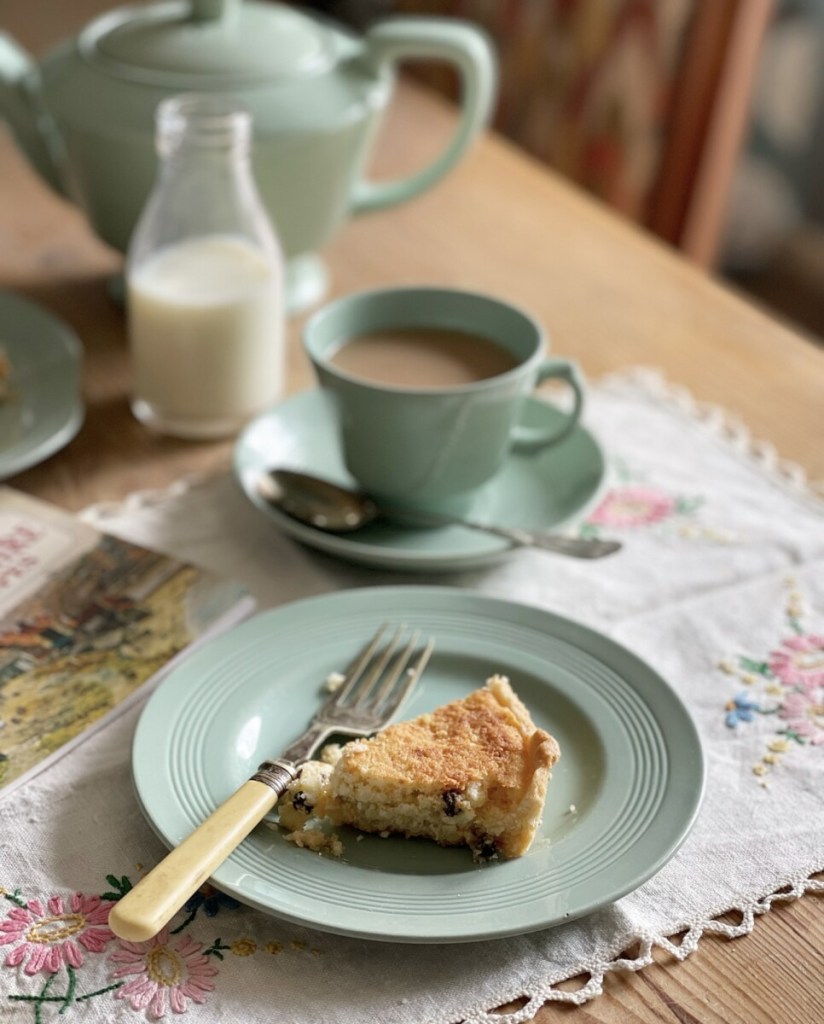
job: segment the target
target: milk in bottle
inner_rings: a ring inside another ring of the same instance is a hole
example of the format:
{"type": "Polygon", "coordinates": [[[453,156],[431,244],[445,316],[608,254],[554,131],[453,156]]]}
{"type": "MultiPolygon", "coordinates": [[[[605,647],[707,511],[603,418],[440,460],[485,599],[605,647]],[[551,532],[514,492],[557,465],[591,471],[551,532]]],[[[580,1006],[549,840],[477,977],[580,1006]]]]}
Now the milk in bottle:
{"type": "Polygon", "coordinates": [[[277,240],[256,192],[249,165],[250,117],[229,100],[214,96],[181,96],[160,104],[157,120],[157,141],[161,163],[156,187],[137,226],[127,260],[127,307],[133,375],[132,409],[138,418],[159,431],[185,437],[217,437],[235,433],[248,419],[274,402],[282,392],[285,319],[282,258],[277,240]]]}

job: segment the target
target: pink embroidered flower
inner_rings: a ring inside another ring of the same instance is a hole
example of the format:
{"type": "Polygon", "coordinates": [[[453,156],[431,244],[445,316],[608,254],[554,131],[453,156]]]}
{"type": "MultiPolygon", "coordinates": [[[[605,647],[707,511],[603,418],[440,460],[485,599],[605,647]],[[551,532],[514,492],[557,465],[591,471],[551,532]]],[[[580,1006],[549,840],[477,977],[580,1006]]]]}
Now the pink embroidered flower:
{"type": "Polygon", "coordinates": [[[168,929],[164,929],[150,941],[139,943],[121,941],[120,946],[110,957],[111,962],[122,965],[113,974],[113,978],[134,977],[115,992],[115,998],[127,1000],[134,1011],[147,1010],[151,1019],[162,1019],[168,1007],[175,1013],[185,1013],[188,1007],[188,1000],[198,1003],[205,1003],[208,993],[215,988],[212,979],[218,972],[206,955],[202,954],[203,944],[195,942],[188,936],[182,936],[170,945],[168,929]]]}
{"type": "Polygon", "coordinates": [[[634,527],[650,525],[663,520],[673,514],[677,504],[674,498],[648,487],[630,485],[610,491],[588,519],[590,523],[613,527],[634,527]]]}
{"type": "Polygon", "coordinates": [[[113,904],[98,897],[75,893],[68,901],[68,907],[62,896],[51,896],[45,906],[40,900],[31,900],[23,907],[14,907],[0,924],[0,945],[15,944],[4,960],[5,966],[16,967],[25,961],[24,972],[31,976],[39,972],[56,973],[62,966],[79,967],[84,963],[84,951],[99,953],[115,937],[107,926],[108,914],[113,904]]]}
{"type": "Polygon", "coordinates": [[[810,634],[801,636],[794,636],[783,641],[780,649],[771,653],[769,657],[769,668],[785,685],[812,688],[824,686],[824,636],[810,634]]]}
{"type": "Polygon", "coordinates": [[[789,729],[799,737],[805,739],[812,744],[819,745],[824,744],[824,703],[814,701],[811,691],[793,691],[787,695],[779,711],[779,717],[786,722],[789,729]]]}

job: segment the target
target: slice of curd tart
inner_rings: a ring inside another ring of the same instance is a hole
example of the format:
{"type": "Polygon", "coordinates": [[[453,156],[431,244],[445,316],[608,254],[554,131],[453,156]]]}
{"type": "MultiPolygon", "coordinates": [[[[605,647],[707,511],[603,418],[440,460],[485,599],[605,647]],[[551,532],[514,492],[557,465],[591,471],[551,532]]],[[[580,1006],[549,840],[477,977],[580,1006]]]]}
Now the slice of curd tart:
{"type": "Polygon", "coordinates": [[[414,719],[393,725],[374,736],[323,750],[322,760],[307,763],[280,801],[280,819],[291,840],[315,850],[340,853],[340,841],[328,827],[347,825],[367,832],[429,838],[444,846],[467,845],[477,860],[520,857],[528,850],[540,824],[552,767],[561,755],[556,739],[534,725],[529,713],[505,677],[496,674],[482,688],[414,719]]]}

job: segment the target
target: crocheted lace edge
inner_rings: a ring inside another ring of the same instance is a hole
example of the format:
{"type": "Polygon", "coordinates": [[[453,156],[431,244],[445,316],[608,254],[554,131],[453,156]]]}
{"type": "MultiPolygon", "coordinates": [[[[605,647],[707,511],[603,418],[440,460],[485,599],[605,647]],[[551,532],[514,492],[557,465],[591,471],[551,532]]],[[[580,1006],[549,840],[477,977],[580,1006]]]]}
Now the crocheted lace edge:
{"type": "MultiPolygon", "coordinates": [[[[585,964],[578,973],[532,983],[519,993],[502,994],[498,1006],[520,999],[528,1000],[518,1009],[505,1013],[476,1010],[461,1017],[462,1024],[525,1024],[533,1019],[542,1006],[553,1001],[581,1005],[603,994],[605,978],[611,972],[637,972],[655,962],[655,949],[661,950],[682,962],[697,949],[705,935],[714,935],[734,939],[752,933],[757,918],[769,912],[775,903],[792,902],[811,892],[824,891],[824,878],[815,878],[824,868],[822,863],[822,868],[805,875],[794,875],[769,894],[734,905],[716,915],[689,923],[669,936],[658,934],[639,934],[625,937],[613,958],[585,964]],[[585,984],[574,990],[558,989],[557,985],[579,975],[590,975],[585,984]],[[734,925],[717,918],[740,914],[740,921],[734,925]],[[621,954],[637,946],[637,954],[630,958],[621,954]],[[681,937],[679,942],[671,941],[676,935],[681,937]]],[[[429,1024],[449,1024],[446,1020],[435,1019],[429,1024]]],[[[484,1002],[489,1005],[488,996],[484,1002]]]]}
{"type": "Polygon", "coordinates": [[[596,385],[607,390],[612,388],[625,391],[632,389],[665,405],[678,409],[690,420],[700,425],[710,434],[721,440],[746,461],[759,467],[766,476],[800,497],[811,500],[820,509],[824,508],[824,480],[810,480],[804,468],[798,464],[782,457],[771,442],[756,438],[740,418],[721,406],[697,400],[688,389],[670,382],[660,370],[646,367],[636,367],[600,377],[596,385]]]}

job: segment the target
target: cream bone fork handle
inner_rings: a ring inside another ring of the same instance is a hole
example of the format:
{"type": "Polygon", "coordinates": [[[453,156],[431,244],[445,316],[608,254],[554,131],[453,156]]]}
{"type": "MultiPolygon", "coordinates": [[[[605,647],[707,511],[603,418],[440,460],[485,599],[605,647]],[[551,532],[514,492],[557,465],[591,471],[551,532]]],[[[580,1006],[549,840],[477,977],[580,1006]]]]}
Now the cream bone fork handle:
{"type": "Polygon", "coordinates": [[[264,761],[257,771],[111,909],[108,926],[118,937],[135,942],[146,941],[158,933],[184,904],[275,805],[281,795],[316,748],[333,733],[354,736],[369,735],[385,727],[392,720],[422,674],[435,644],[430,638],[419,649],[420,631],[413,631],[406,644],[401,643],[407,627],[400,625],[384,644],[387,628],[384,624],[348,668],[342,684],[321,706],[305,732],[277,759],[264,761]]]}

